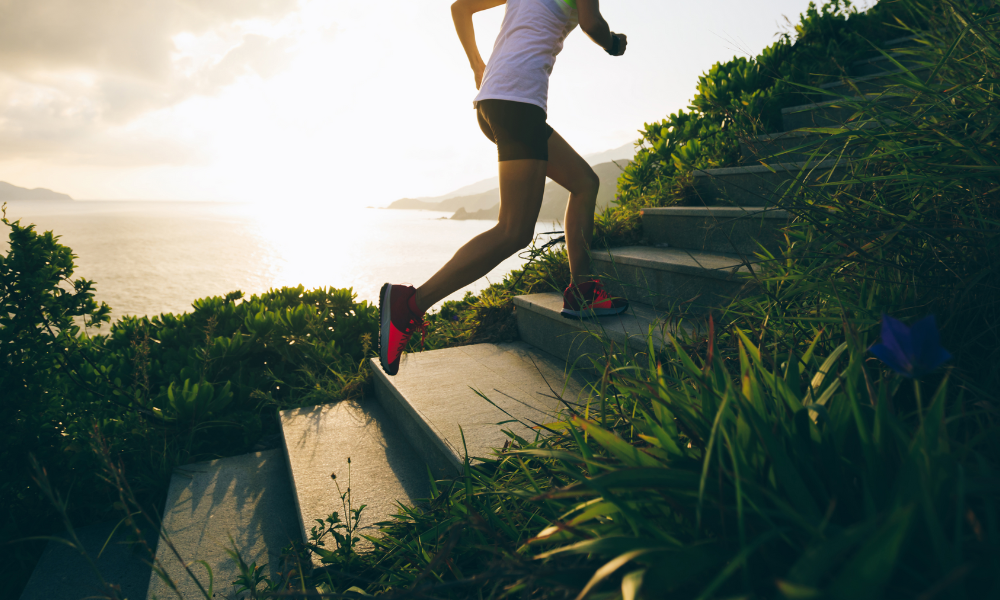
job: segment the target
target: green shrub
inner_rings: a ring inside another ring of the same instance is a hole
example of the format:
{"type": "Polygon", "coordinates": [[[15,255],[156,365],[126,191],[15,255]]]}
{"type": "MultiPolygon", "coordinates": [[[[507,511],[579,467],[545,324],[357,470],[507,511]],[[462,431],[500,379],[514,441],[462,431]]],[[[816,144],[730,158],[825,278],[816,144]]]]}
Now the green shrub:
{"type": "Polygon", "coordinates": [[[810,102],[806,86],[816,86],[843,76],[848,64],[873,52],[877,43],[906,34],[897,19],[906,17],[911,27],[923,22],[902,3],[881,2],[867,12],[858,12],[849,1],[831,0],[818,9],[812,2],[792,32],[783,33],[777,41],[752,59],[737,57],[726,63],[717,63],[699,78],[695,95],[688,111],[681,110],[656,123],[647,123],[641,131],[636,157],[620,176],[617,203],[634,211],[646,207],[665,206],[681,202],[692,170],[734,166],[739,162],[739,141],[758,134],[781,132],[781,109],[810,102]]]}
{"type": "MultiPolygon", "coordinates": [[[[80,471],[92,470],[95,462],[83,445],[74,445],[70,439],[79,420],[107,418],[116,409],[104,407],[65,406],[66,390],[75,383],[64,375],[65,365],[76,360],[76,340],[81,336],[80,319],[91,325],[108,321],[109,308],[93,301],[93,282],[74,278],[73,253],[50,232],[40,234],[31,226],[9,221],[5,212],[1,222],[10,229],[8,252],[0,257],[0,419],[5,425],[0,441],[0,461],[4,466],[0,487],[0,539],[6,541],[25,536],[25,523],[44,523],[52,512],[43,496],[31,484],[31,470],[27,455],[30,451],[50,465],[54,474],[71,482],[80,471]]],[[[40,549],[36,545],[27,552],[14,552],[8,545],[0,551],[0,576],[26,581],[34,557],[40,549]]]]}

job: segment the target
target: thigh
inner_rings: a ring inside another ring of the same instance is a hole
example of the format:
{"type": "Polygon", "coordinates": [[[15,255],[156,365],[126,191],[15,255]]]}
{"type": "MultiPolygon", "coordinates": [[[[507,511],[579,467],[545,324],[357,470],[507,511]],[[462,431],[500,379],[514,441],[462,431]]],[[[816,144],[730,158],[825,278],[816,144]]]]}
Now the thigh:
{"type": "Polygon", "coordinates": [[[546,161],[533,159],[522,159],[499,162],[500,195],[501,196],[499,222],[503,227],[522,229],[529,227],[533,229],[539,213],[544,193],[547,165],[546,161]]]}
{"type": "Polygon", "coordinates": [[[547,170],[547,176],[571,192],[577,192],[582,183],[594,181],[596,175],[591,167],[557,132],[553,131],[548,141],[549,160],[547,170]]]}
{"type": "Polygon", "coordinates": [[[548,160],[548,140],[552,131],[546,121],[546,112],[540,107],[532,104],[498,99],[480,100],[477,106],[481,119],[480,125],[486,135],[497,144],[499,161],[503,162],[523,159],[548,160]]]}

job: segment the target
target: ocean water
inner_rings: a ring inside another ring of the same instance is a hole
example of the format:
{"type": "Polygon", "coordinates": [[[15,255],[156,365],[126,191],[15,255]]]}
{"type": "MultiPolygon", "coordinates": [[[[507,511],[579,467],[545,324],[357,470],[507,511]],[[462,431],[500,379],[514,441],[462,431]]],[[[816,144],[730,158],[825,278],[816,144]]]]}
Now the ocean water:
{"type": "MultiPolygon", "coordinates": [[[[70,202],[8,202],[7,218],[54,232],[76,254],[76,276],[95,281],[96,299],[109,303],[115,317],[189,311],[194,299],[241,290],[248,296],[284,286],[353,288],[359,299],[375,301],[383,282],[422,284],[468,240],[493,226],[493,221],[450,221],[447,213],[332,207],[286,208],[277,203],[269,206],[232,203],[109,201],[78,201],[70,202]]],[[[487,277],[451,295],[449,299],[461,298],[466,290],[479,291],[525,261],[515,255],[494,269],[487,277]]],[[[0,251],[6,253],[8,232],[5,226],[0,234],[0,251]]],[[[553,231],[562,227],[539,222],[536,232],[553,231]]]]}

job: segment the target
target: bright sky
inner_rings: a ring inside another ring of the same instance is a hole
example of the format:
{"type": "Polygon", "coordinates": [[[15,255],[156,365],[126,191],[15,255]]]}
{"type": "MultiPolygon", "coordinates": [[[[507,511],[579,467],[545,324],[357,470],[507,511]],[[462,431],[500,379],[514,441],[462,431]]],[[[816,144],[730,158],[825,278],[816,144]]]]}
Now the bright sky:
{"type": "MultiPolygon", "coordinates": [[[[437,195],[496,174],[496,150],[479,131],[471,103],[475,93],[473,76],[452,25],[448,0],[392,0],[388,2],[333,0],[0,0],[0,180],[24,187],[46,187],[83,199],[226,200],[286,204],[341,203],[381,206],[398,198],[437,195]]],[[[639,127],[688,105],[698,76],[717,61],[758,52],[805,9],[809,0],[604,0],[601,10],[613,30],[630,36],[627,56],[610,58],[578,30],[571,35],[556,64],[550,88],[549,122],[582,154],[606,150],[637,139],[639,127]]],[[[478,14],[475,21],[481,53],[488,57],[503,15],[503,7],[478,14]]]]}

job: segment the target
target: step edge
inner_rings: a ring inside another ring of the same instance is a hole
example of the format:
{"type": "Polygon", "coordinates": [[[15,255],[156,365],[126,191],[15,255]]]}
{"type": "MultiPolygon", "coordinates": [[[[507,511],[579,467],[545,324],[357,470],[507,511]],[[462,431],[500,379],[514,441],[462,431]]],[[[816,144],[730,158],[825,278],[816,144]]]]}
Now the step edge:
{"type": "Polygon", "coordinates": [[[910,73],[918,73],[922,71],[928,71],[931,69],[922,67],[917,69],[895,69],[862,76],[846,77],[841,78],[835,81],[817,86],[821,89],[833,89],[838,87],[847,86],[851,83],[867,83],[885,78],[886,79],[894,77],[898,75],[910,73]]]}
{"type": "Polygon", "coordinates": [[[758,135],[753,139],[759,142],[769,142],[782,139],[797,138],[821,137],[821,134],[806,131],[794,130],[789,130],[775,133],[758,135]]]}
{"type": "MultiPolygon", "coordinates": [[[[667,256],[665,260],[649,259],[625,256],[615,256],[611,253],[599,252],[592,255],[593,262],[623,265],[664,272],[670,272],[717,280],[730,281],[749,271],[741,258],[730,254],[712,252],[684,250],[687,254],[697,261],[696,255],[707,258],[716,258],[720,257],[729,258],[735,261],[733,265],[725,267],[713,268],[677,263],[670,260],[673,256],[667,256]]],[[[662,251],[669,252],[668,248],[662,251]]],[[[633,248],[626,247],[620,249],[633,248]]]]}
{"type": "Polygon", "coordinates": [[[286,409],[286,411],[278,411],[278,422],[281,429],[281,450],[284,457],[284,461],[287,471],[296,513],[296,517],[299,525],[299,529],[302,533],[304,543],[308,543],[308,538],[306,535],[306,530],[301,503],[299,496],[299,487],[296,483],[295,472],[292,467],[287,437],[284,426],[282,424],[281,413],[290,411],[296,409],[286,409]]]}
{"type": "Polygon", "coordinates": [[[865,59],[860,59],[853,62],[851,66],[861,66],[875,63],[881,61],[887,61],[891,59],[896,59],[907,56],[912,56],[912,53],[898,51],[889,53],[888,52],[888,57],[882,54],[865,59]]]}
{"type": "Polygon", "coordinates": [[[782,115],[802,113],[830,107],[834,107],[838,104],[844,104],[853,102],[858,103],[875,100],[883,95],[880,93],[871,93],[866,95],[845,97],[817,103],[812,103],[794,106],[781,109],[782,115]]]}
{"type": "Polygon", "coordinates": [[[886,47],[893,44],[920,39],[920,38],[924,36],[918,35],[907,35],[882,42],[882,47],[886,47]]]}
{"type": "Polygon", "coordinates": [[[380,385],[388,391],[395,406],[387,406],[380,394],[376,393],[376,400],[399,428],[414,450],[419,452],[428,446],[423,442],[428,442],[435,456],[421,456],[434,471],[451,470],[460,474],[464,466],[464,461],[439,430],[421,414],[413,405],[408,402],[391,382],[390,377],[382,370],[377,358],[371,358],[372,371],[376,378],[376,386],[380,385]],[[422,440],[413,439],[414,434],[421,435],[422,440]],[[407,423],[400,422],[399,417],[406,417],[407,423]],[[413,431],[407,425],[412,425],[413,431]]]}
{"type": "MultiPolygon", "coordinates": [[[[557,293],[540,293],[527,295],[515,296],[513,300],[516,307],[543,316],[574,330],[582,334],[591,333],[581,320],[565,318],[557,311],[529,299],[533,297],[558,297],[557,293]]],[[[603,329],[604,333],[615,343],[623,344],[638,351],[645,351],[647,347],[646,337],[639,334],[627,335],[620,331],[612,329],[603,329]]],[[[654,335],[653,340],[654,346],[658,349],[663,347],[665,340],[658,339],[654,335]]],[[[644,317],[635,317],[645,323],[648,332],[648,326],[655,322],[644,317]]],[[[650,306],[639,303],[633,304],[647,308],[652,312],[657,312],[650,306]]],[[[598,323],[600,319],[587,321],[598,323]]]]}
{"type": "Polygon", "coordinates": [[[799,171],[806,168],[817,169],[833,168],[846,165],[846,161],[834,159],[827,159],[819,162],[807,161],[780,163],[775,163],[768,165],[755,165],[736,167],[726,167],[692,171],[692,177],[710,177],[743,174],[772,174],[780,172],[799,171]]]}
{"type": "Polygon", "coordinates": [[[788,210],[763,207],[651,207],[640,209],[641,216],[663,217],[672,216],[678,217],[719,218],[729,218],[733,219],[748,218],[785,219],[789,217],[788,210]]]}
{"type": "MultiPolygon", "coordinates": [[[[798,129],[794,129],[775,133],[758,135],[753,139],[760,143],[767,143],[786,139],[805,138],[813,138],[822,139],[830,137],[835,134],[818,133],[813,131],[805,131],[798,129]]],[[[843,125],[843,129],[852,130],[862,130],[872,128],[878,124],[874,122],[867,121],[859,123],[847,123],[843,125]]],[[[741,145],[749,143],[741,141],[741,145]]]]}

